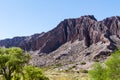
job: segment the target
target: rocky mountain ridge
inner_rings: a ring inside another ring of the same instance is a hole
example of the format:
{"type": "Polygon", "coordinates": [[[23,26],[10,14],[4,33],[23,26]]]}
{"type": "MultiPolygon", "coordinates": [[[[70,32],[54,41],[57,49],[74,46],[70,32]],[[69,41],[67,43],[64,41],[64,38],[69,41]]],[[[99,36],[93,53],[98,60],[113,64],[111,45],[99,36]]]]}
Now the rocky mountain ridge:
{"type": "Polygon", "coordinates": [[[101,21],[97,21],[95,17],[92,15],[87,15],[83,16],[79,17],[81,18],[66,19],[62,21],[52,30],[45,33],[37,34],[27,37],[16,37],[12,39],[2,40],[0,40],[0,46],[10,47],[15,46],[20,47],[25,50],[30,51],[37,51],[38,54],[41,54],[33,59],[34,65],[39,65],[39,66],[43,65],[47,65],[56,63],[60,63],[63,64],[69,62],[74,62],[74,61],[78,62],[82,61],[86,61],[90,60],[91,61],[96,58],[100,57],[102,55],[108,56],[110,52],[111,52],[120,47],[120,16],[115,16],[107,18],[101,21]],[[43,56],[40,56],[41,55],[43,56]]]}
{"type": "Polygon", "coordinates": [[[104,42],[103,38],[107,38],[109,41],[113,41],[109,39],[111,35],[116,35],[119,39],[120,37],[120,18],[119,16],[115,16],[108,18],[105,19],[101,21],[97,21],[94,17],[93,15],[87,15],[85,16],[81,16],[80,18],[72,19],[66,19],[57,25],[57,27],[50,31],[46,33],[36,34],[28,37],[16,37],[12,39],[10,39],[0,40],[0,46],[10,47],[13,46],[21,47],[22,48],[29,51],[30,50],[39,50],[44,53],[48,53],[53,51],[55,50],[63,44],[70,41],[73,42],[78,39],[79,41],[84,40],[85,45],[88,47],[92,44],[96,43],[103,40],[104,42]]]}

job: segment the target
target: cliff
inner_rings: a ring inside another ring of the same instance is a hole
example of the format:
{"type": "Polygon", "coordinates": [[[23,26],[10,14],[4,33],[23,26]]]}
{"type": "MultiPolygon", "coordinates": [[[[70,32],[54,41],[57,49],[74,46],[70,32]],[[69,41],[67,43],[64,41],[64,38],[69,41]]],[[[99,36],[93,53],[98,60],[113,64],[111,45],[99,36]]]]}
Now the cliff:
{"type": "Polygon", "coordinates": [[[43,53],[49,53],[57,49],[62,45],[65,43],[70,41],[72,43],[77,40],[81,41],[84,40],[84,44],[86,47],[90,47],[91,45],[96,43],[102,41],[103,43],[110,42],[110,45],[107,47],[112,50],[113,50],[117,48],[114,41],[109,37],[113,35],[118,39],[120,39],[120,18],[119,16],[115,16],[108,18],[105,19],[101,21],[97,21],[94,17],[93,15],[86,15],[84,16],[79,17],[81,18],[67,19],[66,19],[58,24],[54,29],[48,32],[25,37],[16,37],[12,39],[10,39],[0,40],[0,46],[9,47],[15,46],[20,47],[25,50],[29,51],[31,50],[33,51],[38,50],[43,53]]]}

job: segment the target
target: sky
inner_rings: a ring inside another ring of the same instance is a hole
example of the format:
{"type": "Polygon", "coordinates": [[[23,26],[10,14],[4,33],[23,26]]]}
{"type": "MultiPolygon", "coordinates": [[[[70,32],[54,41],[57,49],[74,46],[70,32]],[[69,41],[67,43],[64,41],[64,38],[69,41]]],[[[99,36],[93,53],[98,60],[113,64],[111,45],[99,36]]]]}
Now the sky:
{"type": "Polygon", "coordinates": [[[107,17],[116,16],[120,16],[120,0],[0,0],[0,39],[11,38],[17,36],[28,36],[37,33],[46,32],[54,28],[63,20],[69,18],[77,18],[84,15],[94,15],[99,21],[107,17]]]}

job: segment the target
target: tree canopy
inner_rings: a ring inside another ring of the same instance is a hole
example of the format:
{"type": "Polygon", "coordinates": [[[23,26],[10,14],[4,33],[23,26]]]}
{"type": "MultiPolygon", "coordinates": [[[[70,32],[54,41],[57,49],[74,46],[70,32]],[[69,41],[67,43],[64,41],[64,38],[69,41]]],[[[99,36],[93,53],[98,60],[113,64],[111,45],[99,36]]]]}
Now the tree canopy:
{"type": "Polygon", "coordinates": [[[3,78],[3,80],[48,80],[48,78],[44,76],[44,75],[41,69],[39,68],[38,68],[28,65],[29,59],[30,59],[30,55],[27,53],[25,53],[22,49],[15,47],[11,47],[13,48],[1,48],[0,51],[0,74],[3,78]]]}

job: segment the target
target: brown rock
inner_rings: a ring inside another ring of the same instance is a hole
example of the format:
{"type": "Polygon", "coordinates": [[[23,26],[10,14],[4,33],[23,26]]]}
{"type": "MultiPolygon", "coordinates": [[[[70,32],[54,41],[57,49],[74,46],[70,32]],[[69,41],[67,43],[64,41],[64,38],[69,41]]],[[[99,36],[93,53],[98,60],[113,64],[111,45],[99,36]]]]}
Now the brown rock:
{"type": "Polygon", "coordinates": [[[109,49],[113,49],[114,50],[116,48],[114,42],[110,37],[111,35],[115,35],[120,38],[120,18],[119,16],[115,16],[113,17],[107,18],[101,21],[97,21],[94,17],[93,15],[87,15],[79,18],[71,19],[66,19],[59,24],[58,23],[57,27],[50,31],[46,33],[36,34],[31,36],[25,37],[19,37],[11,39],[3,40],[0,41],[0,46],[10,47],[13,46],[17,46],[23,48],[25,50],[31,50],[35,51],[36,50],[40,50],[40,52],[45,53],[49,53],[55,50],[65,43],[71,41],[71,43],[77,40],[81,41],[84,40],[84,45],[87,47],[91,46],[92,44],[96,44],[98,42],[103,41],[101,42],[105,43],[107,42],[102,39],[107,38],[109,42],[110,40],[110,45],[108,47],[109,49]],[[115,47],[110,47],[113,46],[115,47]]]}

